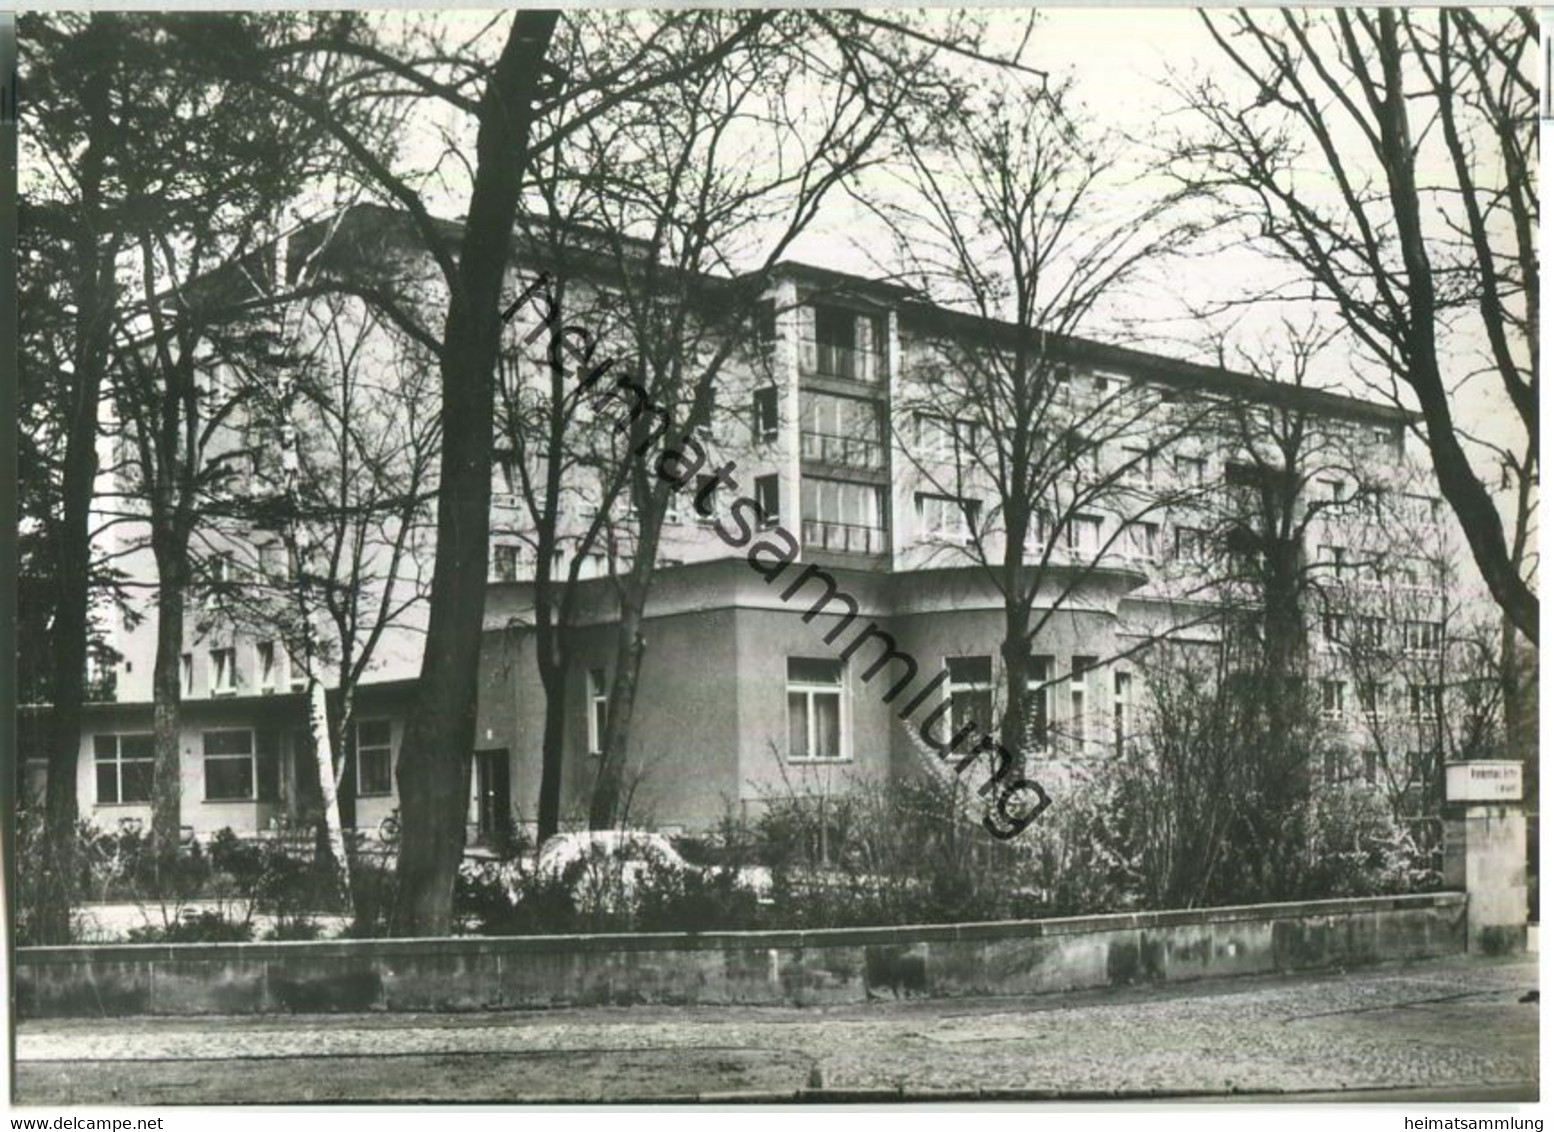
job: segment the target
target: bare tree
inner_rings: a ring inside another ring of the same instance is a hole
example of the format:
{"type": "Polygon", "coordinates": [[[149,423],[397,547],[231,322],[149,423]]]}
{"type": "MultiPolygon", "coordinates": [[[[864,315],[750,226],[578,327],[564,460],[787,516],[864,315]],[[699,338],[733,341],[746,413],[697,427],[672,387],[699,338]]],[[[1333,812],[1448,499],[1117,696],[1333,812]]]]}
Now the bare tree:
{"type": "MultiPolygon", "coordinates": [[[[22,387],[33,373],[45,392],[34,400],[64,407],[57,435],[62,453],[57,492],[45,490],[52,501],[36,510],[57,517],[47,554],[52,593],[36,607],[52,611],[47,621],[53,668],[46,681],[52,706],[45,805],[46,856],[39,881],[55,890],[40,899],[39,937],[43,942],[68,943],[78,805],[76,787],[90,617],[92,560],[91,515],[97,459],[99,405],[106,378],[118,301],[115,265],[123,239],[107,220],[119,203],[112,173],[124,138],[123,107],[115,102],[119,16],[101,11],[88,17],[47,18],[35,13],[21,19],[20,33],[32,47],[24,58],[21,81],[29,88],[34,126],[22,140],[22,154],[36,156],[48,174],[28,188],[20,216],[24,254],[20,261],[22,291],[47,287],[61,302],[22,302],[22,387]],[[68,323],[34,334],[35,317],[54,309],[74,310],[68,323]],[[57,284],[44,283],[44,274],[57,276],[57,284]]],[[[23,489],[37,482],[43,466],[26,458],[20,464],[23,489]]]]}
{"type": "MultiPolygon", "coordinates": [[[[631,451],[623,477],[631,512],[629,560],[619,578],[619,617],[601,757],[589,812],[592,827],[614,823],[646,642],[641,627],[668,513],[718,448],[708,437],[717,416],[718,387],[735,359],[760,364],[755,322],[776,264],[842,181],[870,162],[894,115],[929,82],[939,43],[919,43],[880,27],[866,45],[857,17],[766,13],[715,66],[676,76],[592,122],[575,136],[569,160],[586,189],[578,215],[602,235],[610,262],[606,289],[615,339],[629,352],[615,388],[599,390],[601,407],[617,399],[631,451]],[[791,83],[816,83],[821,114],[799,117],[790,96],[791,83]]],[[[732,41],[749,16],[707,12],[674,32],[676,55],[705,55],[713,42],[732,41]]],[[[599,17],[596,39],[631,52],[638,37],[659,38],[673,18],[599,17]]],[[[591,343],[567,343],[585,373],[595,354],[591,343]]]]}
{"type": "Polygon", "coordinates": [[[1172,217],[1173,199],[1161,199],[1125,216],[1104,208],[1114,156],[1089,125],[1072,117],[1068,87],[1041,84],[962,103],[924,130],[903,130],[905,192],[875,206],[894,230],[906,276],[923,292],[980,320],[945,318],[904,362],[899,446],[937,496],[933,504],[958,516],[941,555],[979,567],[1003,598],[1001,746],[1010,753],[1048,749],[1052,721],[1033,717],[1034,705],[1061,676],[1032,670],[1032,645],[1096,574],[1124,557],[1154,558],[1158,512],[1193,495],[1196,484],[1179,491],[1151,473],[1169,447],[1203,412],[1142,381],[1082,373],[1077,332],[1088,327],[1098,304],[1125,289],[1139,272],[1184,247],[1193,230],[1172,217]]]}
{"type": "Polygon", "coordinates": [[[1527,9],[1495,14],[1349,9],[1331,12],[1235,13],[1202,17],[1211,36],[1244,84],[1235,92],[1210,79],[1176,84],[1202,128],[1175,143],[1171,165],[1180,183],[1217,201],[1214,220],[1231,238],[1252,240],[1291,267],[1291,276],[1261,291],[1260,298],[1313,298],[1333,308],[1354,344],[1380,374],[1376,386],[1396,400],[1408,389],[1422,414],[1421,428],[1443,496],[1456,515],[1486,585],[1518,632],[1536,645],[1538,600],[1530,584],[1537,477],[1537,195],[1531,179],[1536,143],[1536,23],[1527,9]],[[1467,407],[1472,399],[1499,393],[1521,431],[1510,441],[1476,435],[1467,407]],[[1481,475],[1471,451],[1484,451],[1511,497],[1509,531],[1496,501],[1496,475],[1481,475]],[[1312,194],[1307,170],[1313,162],[1333,181],[1333,193],[1312,194]]]}
{"type": "Polygon", "coordinates": [[[291,362],[239,373],[252,398],[242,467],[229,481],[212,526],[211,549],[233,556],[233,581],[219,593],[212,620],[231,622],[254,633],[269,669],[256,677],[278,683],[287,658],[304,680],[325,842],[345,894],[350,892],[340,800],[354,737],[356,691],[373,670],[386,635],[416,633],[425,597],[422,544],[428,541],[438,438],[435,390],[424,351],[393,330],[369,304],[342,295],[328,294],[294,303],[280,318],[291,362]],[[326,689],[338,688],[338,709],[331,721],[326,705],[326,689]]]}

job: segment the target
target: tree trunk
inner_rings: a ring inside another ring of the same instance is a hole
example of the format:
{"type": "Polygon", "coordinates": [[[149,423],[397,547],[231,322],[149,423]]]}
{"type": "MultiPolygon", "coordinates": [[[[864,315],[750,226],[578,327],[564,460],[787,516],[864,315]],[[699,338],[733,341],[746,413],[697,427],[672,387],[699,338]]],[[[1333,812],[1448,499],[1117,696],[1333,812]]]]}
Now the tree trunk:
{"type": "Polygon", "coordinates": [[[611,684],[600,763],[589,809],[589,828],[593,830],[611,829],[617,820],[624,775],[627,745],[646,643],[642,633],[643,616],[651,585],[651,576],[659,542],[667,496],[660,492],[663,497],[654,519],[639,532],[637,555],[625,584],[621,602],[621,617],[617,627],[615,650],[617,668],[611,684]]]}
{"type": "MultiPolygon", "coordinates": [[[[1029,768],[1030,741],[1027,698],[1030,660],[1029,611],[1013,593],[1005,605],[1005,633],[999,649],[1003,659],[1006,702],[999,729],[999,742],[1013,759],[1010,771],[1005,777],[1010,781],[1017,779],[1029,768]]],[[[978,721],[985,728],[987,721],[978,721]]]]}
{"type": "Polygon", "coordinates": [[[69,943],[70,911],[76,888],[75,844],[78,815],[77,778],[81,756],[81,726],[89,625],[91,559],[90,518],[97,467],[99,399],[107,363],[114,303],[112,250],[103,247],[99,216],[106,149],[113,141],[110,98],[117,15],[101,12],[92,14],[90,29],[105,48],[90,55],[101,64],[83,77],[82,100],[89,134],[80,165],[81,215],[72,250],[77,262],[74,368],[61,490],[61,519],[56,531],[56,576],[52,640],[54,649],[45,808],[45,863],[40,880],[43,890],[32,895],[37,901],[39,943],[69,943]]]}
{"type": "Polygon", "coordinates": [[[487,83],[478,111],[477,165],[443,334],[440,473],[435,561],[422,669],[397,768],[401,821],[393,931],[400,936],[444,935],[451,929],[453,886],[463,847],[487,572],[494,394],[493,377],[501,324],[499,312],[540,72],[559,14],[551,10],[515,13],[509,37],[487,83]]]}
{"type": "Polygon", "coordinates": [[[154,751],[152,833],[154,850],[159,858],[176,853],[181,842],[181,664],[187,563],[183,554],[172,555],[158,552],[157,648],[153,667],[154,751]]]}
{"type": "Polygon", "coordinates": [[[558,832],[562,781],[564,766],[564,747],[568,675],[563,666],[542,664],[540,675],[545,697],[545,712],[542,741],[542,764],[537,817],[537,843],[541,845],[558,832]]]}
{"type": "Polygon", "coordinates": [[[350,877],[350,871],[339,808],[338,777],[333,741],[328,724],[326,691],[310,662],[308,684],[309,723],[313,741],[316,767],[323,810],[327,849],[348,914],[354,915],[354,905],[350,877]]]}
{"type": "Polygon", "coordinates": [[[646,579],[638,579],[635,564],[632,577],[628,581],[616,634],[615,655],[617,659],[617,669],[611,684],[600,763],[589,807],[589,828],[593,830],[611,829],[616,822],[624,774],[626,749],[646,644],[642,631],[643,612],[648,592],[646,579]]]}

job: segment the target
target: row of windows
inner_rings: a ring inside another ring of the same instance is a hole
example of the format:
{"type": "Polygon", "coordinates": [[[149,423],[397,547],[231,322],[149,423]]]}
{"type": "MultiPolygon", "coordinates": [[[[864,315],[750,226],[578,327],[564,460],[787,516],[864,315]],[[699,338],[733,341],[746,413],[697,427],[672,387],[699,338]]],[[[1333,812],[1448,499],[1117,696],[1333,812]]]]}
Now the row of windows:
{"type": "MultiPolygon", "coordinates": [[[[844,761],[852,756],[844,688],[845,664],[835,659],[792,657],[787,659],[787,752],[792,761],[844,761]]],[[[945,657],[946,693],[950,703],[949,735],[970,723],[987,730],[996,724],[993,709],[993,666],[991,656],[945,657]]],[[[1027,679],[1030,750],[1047,751],[1052,738],[1057,696],[1063,692],[1062,681],[1054,682],[1054,657],[1033,655],[1027,679]]],[[[1090,691],[1089,674],[1098,664],[1095,657],[1074,656],[1066,688],[1069,738],[1082,743],[1089,737],[1084,732],[1093,709],[1086,701],[1090,691]]],[[[1113,674],[1112,735],[1119,740],[1129,732],[1132,696],[1131,673],[1119,670],[1113,674]]]]}
{"type": "MultiPolygon", "coordinates": [[[[1322,615],[1322,638],[1329,645],[1379,651],[1386,647],[1390,635],[1388,622],[1384,617],[1369,615],[1350,615],[1328,612],[1322,615]]],[[[1423,656],[1439,655],[1444,641],[1444,625],[1441,621],[1411,619],[1402,622],[1400,635],[1404,650],[1411,654],[1423,656]]]]}
{"type": "MultiPolygon", "coordinates": [[[[1444,695],[1441,685],[1409,683],[1403,686],[1400,706],[1406,705],[1408,719],[1422,723],[1433,723],[1442,716],[1444,695]]],[[[1391,689],[1379,681],[1357,681],[1354,687],[1355,694],[1354,705],[1363,716],[1380,717],[1387,713],[1391,689]]],[[[1321,704],[1323,715],[1331,719],[1344,719],[1350,712],[1349,682],[1340,678],[1321,681],[1321,704]]]]}
{"type": "MultiPolygon", "coordinates": [[[[204,799],[209,802],[278,801],[280,776],[279,735],[274,730],[225,729],[202,732],[204,799]]],[[[154,736],[144,733],[95,734],[94,755],[98,804],[149,803],[153,792],[154,736]]],[[[385,720],[363,720],[354,725],[356,785],[357,797],[386,796],[393,790],[393,753],[391,724],[385,720]]]]}
{"type": "MultiPolygon", "coordinates": [[[[305,683],[305,675],[298,669],[293,669],[287,678],[288,660],[285,650],[274,641],[262,640],[254,643],[252,671],[256,686],[261,692],[272,692],[287,687],[297,689],[305,683]]],[[[207,692],[212,695],[234,695],[238,686],[237,650],[233,645],[209,649],[207,670],[207,692]]],[[[182,653],[181,658],[181,687],[184,695],[193,695],[195,691],[195,658],[193,653],[182,653]]]]}

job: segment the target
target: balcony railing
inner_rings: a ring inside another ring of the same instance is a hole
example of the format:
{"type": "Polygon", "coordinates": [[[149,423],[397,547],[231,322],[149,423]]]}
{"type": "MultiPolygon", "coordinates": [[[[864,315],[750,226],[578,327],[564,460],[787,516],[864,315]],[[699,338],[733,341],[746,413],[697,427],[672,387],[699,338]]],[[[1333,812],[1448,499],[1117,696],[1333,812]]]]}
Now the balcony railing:
{"type": "Polygon", "coordinates": [[[883,466],[883,446],[876,441],[865,438],[835,435],[805,430],[801,432],[801,450],[803,459],[815,460],[842,467],[876,469],[883,466]]]}
{"type": "Polygon", "coordinates": [[[881,528],[852,524],[809,519],[804,519],[802,525],[803,538],[805,546],[838,552],[874,555],[888,552],[888,533],[881,528]]]}
{"type": "Polygon", "coordinates": [[[803,373],[873,384],[881,380],[882,369],[874,352],[827,342],[803,340],[801,352],[803,373]]]}

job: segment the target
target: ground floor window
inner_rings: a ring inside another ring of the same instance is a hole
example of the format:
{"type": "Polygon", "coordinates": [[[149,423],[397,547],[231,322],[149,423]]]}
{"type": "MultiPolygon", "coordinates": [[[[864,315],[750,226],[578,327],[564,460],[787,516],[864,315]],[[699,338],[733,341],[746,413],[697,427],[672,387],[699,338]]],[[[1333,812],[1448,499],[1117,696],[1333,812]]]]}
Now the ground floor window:
{"type": "Polygon", "coordinates": [[[949,677],[948,689],[951,705],[951,736],[957,734],[968,724],[974,724],[980,732],[987,732],[994,726],[992,696],[992,662],[989,656],[947,657],[945,662],[949,677]]]}
{"type": "Polygon", "coordinates": [[[223,730],[203,732],[205,795],[206,801],[255,801],[255,777],[253,733],[248,730],[223,730]]]}
{"type": "Polygon", "coordinates": [[[603,753],[608,697],[606,679],[606,670],[602,668],[591,668],[588,674],[588,705],[587,728],[588,751],[592,755],[599,755],[603,753]]]}
{"type": "Polygon", "coordinates": [[[842,665],[840,661],[823,659],[789,658],[787,685],[789,748],[790,758],[820,760],[845,758],[842,718],[842,665]]]}
{"type": "Polygon", "coordinates": [[[151,734],[108,734],[93,736],[97,790],[98,804],[143,803],[151,801],[154,759],[154,740],[151,734]]]}
{"type": "Polygon", "coordinates": [[[393,761],[391,723],[386,720],[363,720],[357,722],[355,729],[356,747],[357,792],[360,797],[391,795],[393,787],[393,761]]]}
{"type": "Polygon", "coordinates": [[[1027,730],[1032,749],[1039,752],[1048,750],[1053,717],[1050,685],[1052,678],[1053,658],[1049,656],[1030,656],[1026,676],[1027,696],[1026,700],[1027,730]]]}

